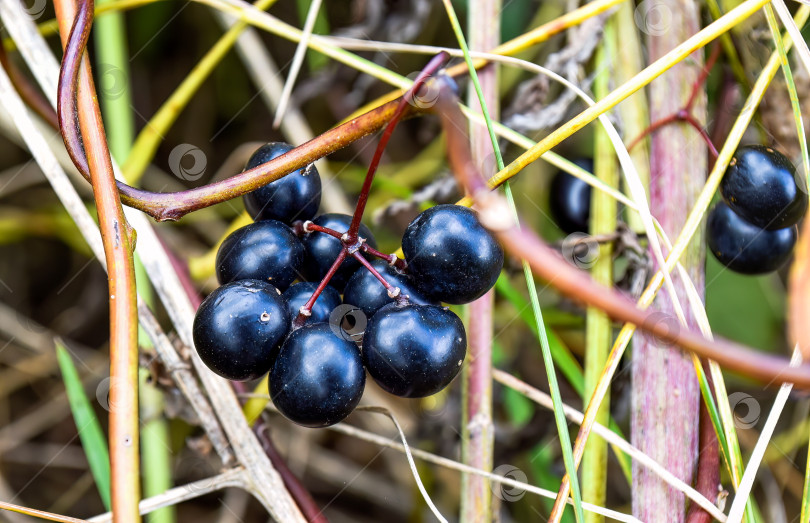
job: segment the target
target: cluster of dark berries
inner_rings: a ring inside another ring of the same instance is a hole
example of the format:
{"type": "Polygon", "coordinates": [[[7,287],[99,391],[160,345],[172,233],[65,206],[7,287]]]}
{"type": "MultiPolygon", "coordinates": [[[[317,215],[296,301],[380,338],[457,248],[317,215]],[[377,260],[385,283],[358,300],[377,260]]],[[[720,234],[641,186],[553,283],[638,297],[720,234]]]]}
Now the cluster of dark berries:
{"type": "Polygon", "coordinates": [[[757,145],[739,147],[732,159],[720,185],[720,191],[723,199],[710,212],[707,223],[707,241],[710,250],[723,265],[736,272],[747,274],[761,274],[777,270],[789,259],[798,236],[797,224],[807,211],[808,197],[802,181],[798,179],[794,166],[784,155],[768,147],[757,145]]]}
{"type": "MultiPolygon", "coordinates": [[[[316,215],[320,203],[321,183],[316,168],[312,164],[244,196],[245,206],[255,222],[231,233],[219,247],[215,269],[221,286],[209,295],[199,307],[194,322],[194,342],[201,358],[212,371],[230,380],[252,380],[269,372],[269,393],[277,409],[290,420],[309,427],[323,427],[339,422],[353,411],[363,394],[366,371],[383,389],[395,395],[414,398],[435,394],[448,385],[459,372],[466,354],[466,334],[461,319],[441,303],[462,304],[479,298],[493,286],[503,265],[503,251],[472,210],[457,205],[439,205],[420,213],[406,229],[402,242],[405,260],[378,252],[372,232],[352,216],[337,214],[316,215]],[[354,310],[367,323],[360,337],[344,329],[346,310],[354,310]]],[[[288,144],[272,143],[262,146],[250,159],[246,168],[253,168],[293,149],[288,144]]]]}

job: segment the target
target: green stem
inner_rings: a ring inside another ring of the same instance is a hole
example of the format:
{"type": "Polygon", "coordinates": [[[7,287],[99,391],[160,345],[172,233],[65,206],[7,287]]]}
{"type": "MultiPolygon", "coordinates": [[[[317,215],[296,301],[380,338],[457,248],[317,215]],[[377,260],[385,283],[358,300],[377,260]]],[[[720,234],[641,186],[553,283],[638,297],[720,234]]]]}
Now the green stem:
{"type": "MultiPolygon", "coordinates": [[[[164,418],[164,396],[162,391],[148,380],[150,372],[142,367],[139,371],[139,391],[141,424],[141,438],[143,485],[144,497],[151,497],[163,493],[173,487],[171,464],[171,440],[168,421],[164,418]]],[[[152,512],[146,516],[148,523],[173,523],[176,519],[175,506],[167,506],[152,512]]]]}
{"type": "MultiPolygon", "coordinates": [[[[610,319],[601,309],[590,307],[586,311],[586,337],[584,377],[585,381],[585,397],[591,397],[601,376],[612,341],[612,324],[610,319]]],[[[602,438],[590,438],[583,453],[582,468],[583,500],[604,507],[606,500],[607,460],[607,444],[602,438]]],[[[609,186],[617,188],[619,179],[615,156],[611,140],[603,128],[599,127],[594,132],[594,174],[609,186]]],[[[595,235],[614,233],[617,226],[617,201],[602,191],[592,191],[590,234],[595,235]]],[[[599,244],[599,254],[591,270],[593,281],[609,287],[613,285],[613,243],[599,244]]],[[[612,66],[607,43],[598,48],[595,62],[599,72],[594,81],[593,88],[596,100],[603,97],[610,91],[609,84],[612,66]]],[[[596,422],[606,426],[609,422],[609,392],[596,415],[596,422]]],[[[609,21],[605,28],[604,42],[611,40],[615,32],[613,21],[609,21]]],[[[587,513],[585,521],[590,523],[603,522],[604,517],[594,513],[587,513]]]]}
{"type": "MultiPolygon", "coordinates": [[[[634,7],[632,3],[626,2],[619,5],[615,16],[607,22],[611,29],[605,36],[605,42],[608,48],[614,70],[614,81],[618,84],[623,84],[641,71],[644,66],[642,44],[634,17],[634,7]]],[[[623,129],[623,138],[628,139],[641,135],[649,125],[649,119],[647,98],[645,90],[639,90],[617,107],[623,129]]],[[[649,140],[644,140],[629,151],[640,180],[644,187],[649,187],[649,140]]],[[[635,231],[643,231],[644,227],[637,212],[626,210],[625,217],[630,228],[635,231]]],[[[630,194],[629,188],[625,188],[625,193],[630,194]]]]}
{"type": "MultiPolygon", "coordinates": [[[[134,136],[134,125],[130,87],[130,73],[124,16],[122,12],[114,12],[97,20],[95,26],[96,69],[99,75],[99,98],[107,129],[110,151],[114,159],[120,163],[126,161],[134,136]]],[[[115,0],[98,0],[98,6],[112,2],[115,0]]]]}

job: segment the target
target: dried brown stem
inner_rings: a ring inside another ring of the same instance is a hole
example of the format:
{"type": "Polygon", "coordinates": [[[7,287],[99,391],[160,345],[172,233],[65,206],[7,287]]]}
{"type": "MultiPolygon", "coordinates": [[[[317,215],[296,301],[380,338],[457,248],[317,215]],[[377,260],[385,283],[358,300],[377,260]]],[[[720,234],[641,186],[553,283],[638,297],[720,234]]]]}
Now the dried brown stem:
{"type": "Polygon", "coordinates": [[[641,310],[625,296],[611,289],[595,284],[587,274],[573,267],[534,233],[514,226],[506,202],[497,194],[488,190],[470,155],[462,122],[464,117],[451,90],[444,90],[436,107],[445,128],[455,127],[459,132],[447,133],[447,149],[453,170],[459,181],[473,196],[482,224],[493,232],[508,254],[528,261],[535,275],[551,284],[561,293],[579,302],[601,308],[613,319],[630,323],[672,345],[677,345],[704,358],[712,359],[728,369],[770,384],[791,383],[802,389],[810,389],[810,364],[790,368],[786,359],[765,354],[733,342],[721,339],[709,340],[693,330],[673,327],[676,323],[675,318],[655,311],[641,310]]]}
{"type": "MultiPolygon", "coordinates": [[[[80,51],[74,58],[77,81],[68,86],[60,75],[60,99],[69,98],[78,110],[78,130],[76,126],[75,111],[69,113],[69,119],[65,120],[63,111],[58,110],[61,126],[71,128],[80,135],[96,203],[109,278],[110,324],[110,403],[109,434],[110,445],[112,512],[118,521],[136,521],[140,519],[138,505],[140,497],[138,402],[137,389],[138,352],[137,337],[137,305],[133,253],[135,239],[130,237],[131,230],[126,220],[116,186],[113,170],[88,59],[80,51]]],[[[80,11],[92,12],[93,0],[81,4],[77,15],[76,6],[69,0],[56,0],[55,5],[63,47],[83,50],[89,35],[89,26],[80,11]]]]}
{"type": "Polygon", "coordinates": [[[37,87],[33,85],[8,56],[5,46],[0,45],[0,64],[6,71],[14,87],[24,102],[46,122],[54,128],[58,130],[58,121],[56,113],[53,109],[48,101],[37,87]]]}

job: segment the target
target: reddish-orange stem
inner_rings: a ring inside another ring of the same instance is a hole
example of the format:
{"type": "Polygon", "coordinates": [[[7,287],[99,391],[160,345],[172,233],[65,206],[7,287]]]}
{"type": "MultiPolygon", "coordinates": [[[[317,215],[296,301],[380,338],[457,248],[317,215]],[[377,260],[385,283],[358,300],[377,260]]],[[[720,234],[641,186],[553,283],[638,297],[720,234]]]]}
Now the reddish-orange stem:
{"type": "MultiPolygon", "coordinates": [[[[111,465],[111,492],[113,517],[115,521],[132,522],[140,520],[138,503],[140,498],[138,401],[137,390],[138,352],[137,337],[137,305],[133,256],[134,245],[117,190],[110,157],[87,56],[74,56],[78,81],[76,90],[62,73],[59,84],[60,100],[70,97],[78,109],[78,123],[99,216],[99,223],[105,252],[109,281],[110,323],[110,351],[111,371],[109,433],[111,465]]],[[[82,3],[78,8],[69,0],[56,0],[55,6],[64,48],[83,49],[89,36],[90,27],[85,12],[94,9],[92,0],[82,3]]],[[[58,108],[61,128],[76,128],[75,112],[64,113],[62,104],[58,108]]]]}

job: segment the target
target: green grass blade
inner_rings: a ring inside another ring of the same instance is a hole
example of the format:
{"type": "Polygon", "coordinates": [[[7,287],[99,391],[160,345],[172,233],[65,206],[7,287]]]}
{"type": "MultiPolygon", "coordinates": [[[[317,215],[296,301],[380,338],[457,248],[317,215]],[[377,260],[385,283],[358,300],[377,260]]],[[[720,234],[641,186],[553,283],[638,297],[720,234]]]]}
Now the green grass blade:
{"type": "Polygon", "coordinates": [[[765,6],[766,17],[778,52],[780,57],[781,67],[786,81],[786,85],[793,112],[794,119],[797,130],[798,141],[801,149],[803,165],[808,186],[810,188],[810,158],[808,154],[807,138],[805,132],[801,108],[793,75],[790,66],[784,42],[778,27],[776,17],[771,4],[765,6]]]}
{"type": "MultiPolygon", "coordinates": [[[[560,371],[581,398],[584,394],[584,382],[583,371],[579,363],[569,350],[552,330],[547,328],[546,333],[553,361],[560,371]]],[[[538,336],[537,325],[529,303],[511,283],[506,274],[502,273],[495,285],[496,291],[510,302],[517,311],[520,318],[538,336]]]]}
{"type": "Polygon", "coordinates": [[[61,371],[75,425],[100,496],[106,509],[110,511],[110,458],[105,434],[85,392],[77,370],[67,350],[60,339],[54,341],[56,348],[57,360],[61,371]]]}
{"type": "MultiPolygon", "coordinates": [[[[746,89],[747,93],[751,91],[751,86],[748,77],[742,64],[729,31],[720,35],[719,40],[725,54],[728,60],[733,74],[737,82],[746,89]]],[[[707,5],[710,14],[713,21],[722,17],[724,13],[717,0],[707,0],[707,5]]]]}
{"type": "MultiPolygon", "coordinates": [[[[546,333],[549,343],[549,347],[554,363],[580,397],[584,400],[584,377],[582,368],[568,348],[546,324],[546,333]]],[[[496,283],[495,287],[498,294],[506,299],[518,312],[519,317],[532,331],[539,338],[536,321],[530,304],[509,281],[503,272],[496,283]]],[[[632,475],[630,458],[618,448],[612,447],[617,460],[629,485],[631,484],[632,475]]],[[[609,423],[609,428],[620,437],[627,439],[611,416],[609,423]]]]}
{"type": "MultiPolygon", "coordinates": [[[[130,86],[130,74],[124,14],[120,12],[115,12],[96,20],[94,29],[97,69],[101,78],[99,84],[100,101],[109,143],[110,152],[115,160],[120,163],[125,161],[130,149],[134,136],[134,124],[130,86]]],[[[100,0],[97,4],[102,5],[114,0],[100,0]]]]}
{"type": "MultiPolygon", "coordinates": [[[[808,187],[810,187],[810,158],[808,154],[807,139],[804,128],[801,109],[793,76],[790,66],[784,42],[778,27],[776,17],[771,4],[767,4],[765,10],[768,24],[779,55],[782,69],[790,99],[797,131],[798,140],[801,148],[802,160],[808,187]]],[[[803,492],[801,503],[801,514],[800,521],[810,521],[810,458],[806,465],[803,492]]],[[[746,518],[749,513],[746,509],[746,518]]]]}
{"type": "MultiPolygon", "coordinates": [[[[548,339],[533,277],[531,270],[527,262],[523,260],[524,275],[528,287],[538,333],[540,338],[541,350],[548,377],[550,390],[554,406],[554,414],[560,440],[566,470],[570,478],[576,521],[580,523],[584,520],[579,483],[573,456],[568,426],[562,410],[562,401],[548,339]]],[[[450,0],[444,0],[444,4],[459,45],[463,52],[487,127],[491,139],[498,170],[505,168],[495,132],[480,85],[475,68],[459,22],[450,0]]],[[[517,222],[518,217],[510,185],[507,181],[504,186],[505,193],[510,207],[517,222]]]]}

